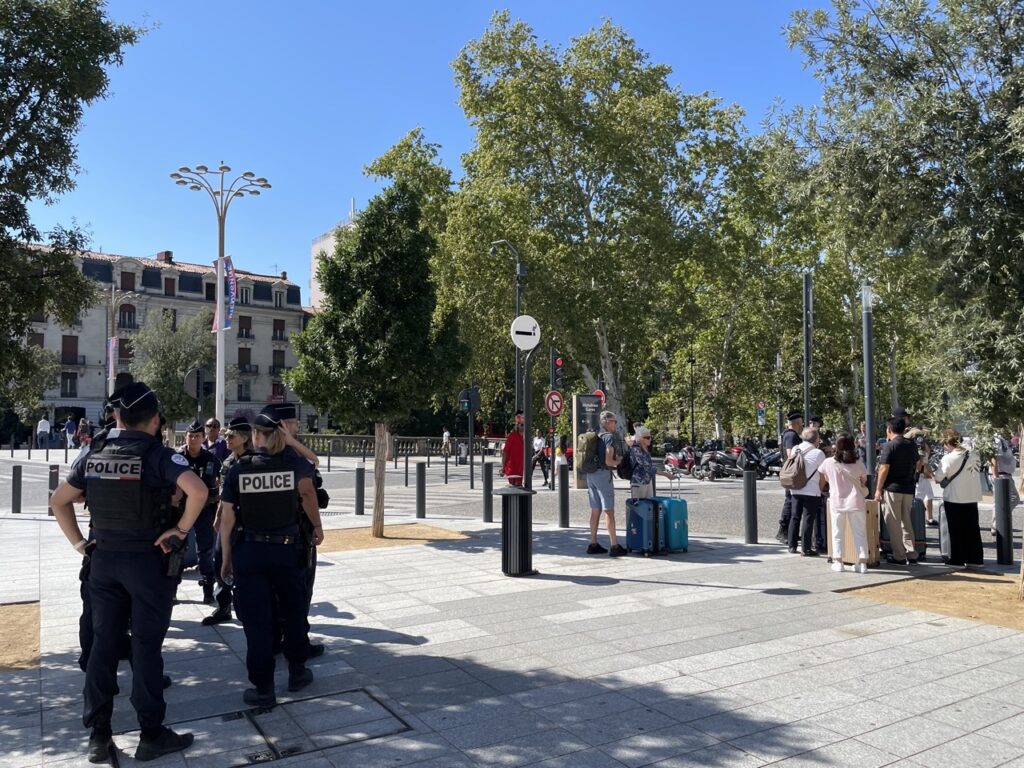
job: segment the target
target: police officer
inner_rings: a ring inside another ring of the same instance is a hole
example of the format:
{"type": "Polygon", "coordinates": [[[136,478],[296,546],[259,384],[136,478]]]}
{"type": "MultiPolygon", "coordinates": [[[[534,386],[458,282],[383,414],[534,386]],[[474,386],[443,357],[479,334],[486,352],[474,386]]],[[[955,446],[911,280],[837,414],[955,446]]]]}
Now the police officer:
{"type": "Polygon", "coordinates": [[[314,544],[322,543],[323,535],[309,463],[284,452],[287,442],[274,406],[265,407],[253,422],[253,441],[257,454],[242,457],[229,469],[222,491],[220,534],[223,557],[222,578],[235,577],[234,602],[246,636],[248,676],[254,687],[246,690],[242,698],[247,705],[265,707],[275,705],[272,602],[276,597],[284,624],[284,653],[288,663],[288,691],[298,691],[312,683],[313,673],[305,667],[308,645],[305,567],[306,551],[300,536],[297,513],[300,509],[310,523],[314,544]]]}
{"type": "MultiPolygon", "coordinates": [[[[228,423],[225,436],[225,441],[230,452],[221,466],[221,483],[225,479],[230,468],[242,456],[253,453],[251,439],[251,425],[245,417],[240,416],[233,419],[228,423]]],[[[214,592],[218,609],[201,621],[204,626],[210,626],[232,620],[232,583],[223,581],[221,574],[223,558],[219,535],[216,537],[215,568],[219,589],[214,592]]],[[[214,523],[214,529],[219,532],[221,512],[219,507],[214,523]]]]}
{"type": "MultiPolygon", "coordinates": [[[[203,482],[207,490],[203,509],[193,528],[198,555],[199,583],[203,591],[203,602],[208,605],[214,603],[214,586],[216,579],[215,575],[214,554],[216,535],[213,524],[219,501],[219,491],[221,468],[221,462],[214,454],[203,447],[204,427],[198,420],[194,420],[187,428],[185,445],[180,449],[180,454],[185,457],[189,467],[203,482]]],[[[184,499],[181,504],[188,503],[184,499]]]]}
{"type": "Polygon", "coordinates": [[[201,511],[206,490],[201,480],[188,470],[188,461],[156,441],[160,418],[156,395],[141,382],[121,389],[117,413],[119,432],[109,437],[71,470],[67,479],[55,492],[50,502],[60,528],[79,555],[92,548],[88,591],[92,608],[93,646],[87,660],[83,723],[91,731],[88,750],[89,762],[106,762],[113,744],[111,726],[120,646],[130,624],[133,671],[132,697],[142,734],[134,758],[145,762],[188,747],[194,739],[191,733],[178,734],[164,726],[163,669],[161,647],[169,625],[178,573],[169,574],[169,555],[180,545],[201,511]],[[82,536],[72,505],[86,494],[89,499],[93,540],[88,542],[82,536]],[[169,500],[176,486],[191,498],[179,520],[169,500]]]}

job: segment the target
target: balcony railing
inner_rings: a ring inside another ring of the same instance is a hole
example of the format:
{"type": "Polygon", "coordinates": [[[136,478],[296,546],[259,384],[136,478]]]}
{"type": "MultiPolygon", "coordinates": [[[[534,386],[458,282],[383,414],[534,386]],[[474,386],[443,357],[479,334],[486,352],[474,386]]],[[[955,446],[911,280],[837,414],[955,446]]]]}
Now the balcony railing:
{"type": "Polygon", "coordinates": [[[290,370],[290,366],[278,365],[272,365],[269,370],[271,376],[278,376],[285,372],[285,371],[290,370]]]}
{"type": "Polygon", "coordinates": [[[137,321],[123,320],[119,319],[116,327],[120,330],[139,330],[140,327],[137,321]]]}
{"type": "Polygon", "coordinates": [[[238,338],[241,339],[251,340],[254,339],[254,335],[252,329],[238,329],[238,338]]]}
{"type": "Polygon", "coordinates": [[[65,366],[73,366],[84,367],[86,364],[86,358],[84,355],[62,354],[61,357],[61,364],[65,366]]]}
{"type": "Polygon", "coordinates": [[[288,340],[288,335],[284,332],[279,332],[275,331],[272,335],[272,341],[284,342],[288,340]]]}
{"type": "Polygon", "coordinates": [[[119,371],[127,371],[132,361],[132,358],[119,358],[116,363],[116,369],[119,371]]]}
{"type": "Polygon", "coordinates": [[[77,388],[71,389],[61,389],[61,398],[68,399],[74,399],[78,397],[77,388]]]}
{"type": "Polygon", "coordinates": [[[258,364],[244,363],[238,363],[238,369],[239,373],[246,374],[258,374],[259,370],[258,364]]]}

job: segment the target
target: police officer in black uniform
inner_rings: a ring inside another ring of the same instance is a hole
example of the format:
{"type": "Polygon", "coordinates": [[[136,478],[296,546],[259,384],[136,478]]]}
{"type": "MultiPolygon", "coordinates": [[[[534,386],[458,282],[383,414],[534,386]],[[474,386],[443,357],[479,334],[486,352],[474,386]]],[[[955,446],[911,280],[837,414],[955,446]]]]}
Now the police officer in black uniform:
{"type": "MultiPolygon", "coordinates": [[[[245,417],[240,416],[231,420],[226,427],[225,439],[229,452],[221,466],[221,484],[226,479],[227,473],[241,456],[253,453],[251,439],[251,425],[245,417]]],[[[223,558],[219,535],[216,539],[215,568],[218,583],[215,592],[217,607],[213,613],[202,620],[203,626],[210,626],[232,620],[232,604],[233,586],[230,581],[225,582],[221,575],[223,558]]],[[[214,528],[219,532],[220,522],[220,508],[214,522],[214,528]]]]}
{"type": "MultiPolygon", "coordinates": [[[[193,528],[198,556],[199,583],[203,591],[203,600],[205,604],[214,604],[214,585],[216,580],[214,558],[216,535],[214,528],[214,521],[219,501],[219,494],[221,463],[212,452],[203,447],[204,425],[195,419],[187,428],[185,445],[178,451],[187,461],[190,469],[202,480],[207,489],[205,505],[193,528]]],[[[183,508],[186,502],[184,498],[181,503],[183,508]]]]}
{"type": "Polygon", "coordinates": [[[106,762],[113,744],[111,726],[118,662],[125,633],[130,624],[133,667],[132,701],[142,731],[135,758],[145,762],[191,746],[193,734],[178,734],[163,725],[166,709],[163,694],[163,663],[160,649],[168,629],[178,574],[172,553],[179,547],[202,509],[206,488],[189,469],[185,459],[156,440],[160,419],[156,395],[143,383],[134,383],[120,390],[118,417],[121,429],[77,464],[52,496],[51,506],[63,533],[79,555],[92,548],[91,571],[88,581],[93,621],[93,646],[87,660],[83,723],[91,731],[88,750],[89,762],[106,762]],[[73,505],[85,495],[89,501],[93,541],[83,539],[73,505]],[[179,520],[169,500],[176,486],[191,498],[179,520]]]}
{"type": "Polygon", "coordinates": [[[308,655],[307,611],[305,570],[306,552],[298,528],[298,510],[309,520],[316,545],[322,542],[323,536],[309,462],[284,453],[285,436],[274,406],[267,406],[253,421],[253,440],[257,454],[240,458],[229,470],[222,491],[220,534],[223,557],[222,578],[235,577],[234,602],[246,636],[248,677],[254,686],[243,693],[243,701],[252,706],[266,707],[275,705],[272,602],[276,597],[284,624],[284,653],[289,665],[288,691],[298,691],[312,683],[313,673],[304,666],[308,655]]]}

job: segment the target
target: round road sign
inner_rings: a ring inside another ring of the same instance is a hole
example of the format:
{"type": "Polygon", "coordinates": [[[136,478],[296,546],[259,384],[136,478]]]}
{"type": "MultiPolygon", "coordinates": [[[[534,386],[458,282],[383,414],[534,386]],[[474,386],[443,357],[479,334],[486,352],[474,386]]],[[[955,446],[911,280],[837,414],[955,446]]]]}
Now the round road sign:
{"type": "Polygon", "coordinates": [[[595,389],[593,394],[599,397],[602,405],[603,407],[605,403],[605,393],[599,389],[595,389]]]}
{"type": "Polygon", "coordinates": [[[521,315],[514,319],[511,326],[510,333],[513,343],[520,349],[524,351],[529,351],[537,347],[540,342],[540,330],[539,325],[535,319],[528,315],[521,315]]]}
{"type": "Polygon", "coordinates": [[[545,408],[549,415],[555,417],[559,416],[562,411],[564,404],[564,400],[562,394],[556,390],[550,390],[545,397],[545,408]]]}

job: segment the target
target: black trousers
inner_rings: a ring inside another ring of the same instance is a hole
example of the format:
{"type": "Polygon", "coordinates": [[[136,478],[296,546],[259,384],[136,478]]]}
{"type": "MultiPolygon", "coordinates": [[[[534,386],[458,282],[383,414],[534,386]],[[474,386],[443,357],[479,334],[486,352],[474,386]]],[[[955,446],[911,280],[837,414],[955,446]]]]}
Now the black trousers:
{"type": "Polygon", "coordinates": [[[947,563],[957,565],[981,565],[984,560],[983,547],[979,525],[978,503],[965,503],[943,502],[942,513],[945,519],[944,524],[948,532],[950,550],[947,563]]]}
{"type": "Polygon", "coordinates": [[[788,531],[789,526],[792,513],[792,495],[790,489],[785,489],[785,498],[780,515],[779,522],[780,528],[788,531]]]}
{"type": "Polygon", "coordinates": [[[800,546],[803,551],[814,549],[812,540],[814,527],[817,520],[822,501],[820,496],[812,496],[792,494],[792,512],[788,532],[788,542],[791,549],[800,546]]]}
{"type": "Polygon", "coordinates": [[[88,728],[110,726],[114,699],[117,689],[117,667],[123,651],[126,634],[131,626],[130,646],[133,669],[131,701],[136,711],[140,728],[153,731],[163,725],[166,709],[163,693],[163,662],[161,650],[170,622],[177,578],[165,576],[165,558],[155,546],[152,552],[129,552],[113,551],[99,546],[92,554],[88,585],[91,607],[93,639],[91,649],[87,654],[83,723],[88,728]]]}
{"type": "Polygon", "coordinates": [[[198,569],[201,576],[200,583],[213,585],[219,575],[219,571],[215,571],[215,553],[216,543],[219,537],[213,526],[216,510],[216,506],[209,506],[202,510],[193,527],[197,549],[198,561],[198,569]]]}
{"type": "Polygon", "coordinates": [[[233,548],[233,567],[235,575],[234,604],[239,619],[242,623],[247,643],[246,665],[250,682],[262,691],[273,688],[275,664],[273,649],[274,622],[273,605],[275,598],[283,625],[283,651],[290,665],[302,666],[308,653],[306,578],[305,548],[292,545],[242,541],[233,548]]]}

